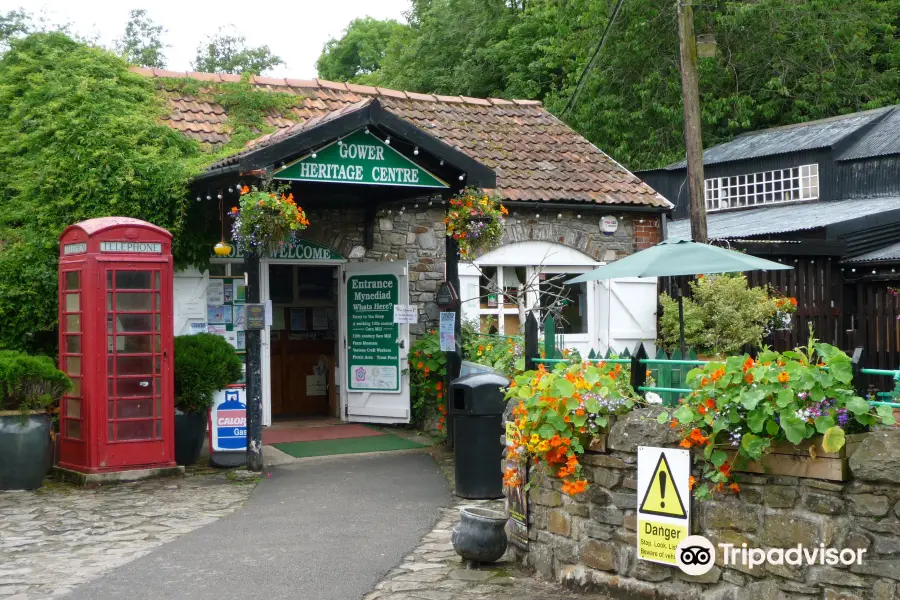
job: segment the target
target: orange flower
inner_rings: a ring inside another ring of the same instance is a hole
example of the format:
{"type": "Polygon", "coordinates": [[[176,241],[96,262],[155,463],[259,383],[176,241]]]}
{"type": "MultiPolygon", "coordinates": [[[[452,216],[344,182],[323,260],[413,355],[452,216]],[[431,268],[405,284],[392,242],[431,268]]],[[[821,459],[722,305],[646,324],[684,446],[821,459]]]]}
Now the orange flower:
{"type": "Polygon", "coordinates": [[[587,480],[581,479],[583,480],[577,480],[573,482],[568,482],[564,483],[562,489],[563,493],[570,495],[576,495],[584,492],[587,488],[588,484],[587,480]]]}
{"type": "Polygon", "coordinates": [[[423,364],[420,360],[420,362],[418,362],[417,367],[418,369],[422,369],[423,368],[423,364]]]}
{"type": "Polygon", "coordinates": [[[689,490],[693,490],[696,484],[696,480],[694,476],[689,476],[689,482],[688,480],[689,486],[689,490]]]}
{"type": "Polygon", "coordinates": [[[700,415],[705,415],[707,411],[706,406],[702,404],[697,407],[697,411],[698,411],[700,415]]]}
{"type": "Polygon", "coordinates": [[[705,403],[705,404],[708,409],[715,409],[716,407],[716,403],[714,399],[710,398],[708,398],[705,403]]]}
{"type": "Polygon", "coordinates": [[[565,415],[563,419],[565,423],[570,423],[571,421],[571,419],[569,415],[565,415]]]}
{"type": "Polygon", "coordinates": [[[575,413],[577,417],[578,416],[583,416],[586,414],[584,409],[580,408],[578,408],[575,413]]]}
{"type": "Polygon", "coordinates": [[[749,357],[748,358],[743,364],[743,370],[745,373],[751,369],[754,365],[755,364],[753,358],[749,357]]]}
{"type": "Polygon", "coordinates": [[[430,371],[429,367],[426,366],[424,369],[424,374],[427,375],[431,372],[430,371]]]}
{"type": "Polygon", "coordinates": [[[791,304],[795,307],[797,307],[798,303],[797,299],[795,297],[791,297],[790,300],[791,304]]]}
{"type": "Polygon", "coordinates": [[[247,186],[243,186],[240,191],[241,195],[246,194],[250,192],[250,188],[247,186]]]}
{"type": "Polygon", "coordinates": [[[754,379],[753,374],[751,373],[747,373],[744,378],[746,383],[751,384],[753,383],[754,379]]]}
{"type": "Polygon", "coordinates": [[[500,210],[503,215],[508,215],[509,213],[507,209],[502,205],[500,205],[500,210]]]}
{"type": "Polygon", "coordinates": [[[678,421],[675,419],[673,419],[670,423],[670,428],[673,429],[677,428],[678,426],[678,421]]]}
{"type": "Polygon", "coordinates": [[[646,370],[646,377],[648,378],[652,377],[652,373],[650,369],[646,370]]]}
{"type": "Polygon", "coordinates": [[[443,385],[441,381],[437,382],[435,387],[437,391],[441,391],[443,387],[443,385]]]}
{"type": "Polygon", "coordinates": [[[688,438],[684,438],[680,443],[679,445],[684,448],[691,448],[693,444],[691,442],[688,438]]]}
{"type": "Polygon", "coordinates": [[[442,416],[439,419],[440,424],[445,422],[445,418],[446,417],[442,416]]]}
{"type": "Polygon", "coordinates": [[[731,491],[735,493],[739,493],[740,492],[740,488],[738,484],[737,483],[733,483],[728,486],[731,491]]]}
{"type": "Polygon", "coordinates": [[[703,444],[707,443],[709,438],[703,435],[703,431],[698,428],[694,428],[691,432],[689,438],[690,436],[691,441],[697,444],[703,444]]]}
{"type": "Polygon", "coordinates": [[[790,376],[786,371],[782,371],[778,376],[777,378],[780,383],[785,383],[789,381],[790,380],[790,376]]]}
{"type": "Polygon", "coordinates": [[[719,380],[723,375],[724,377],[725,372],[724,368],[719,368],[711,374],[711,378],[714,382],[719,380]]]}
{"type": "Polygon", "coordinates": [[[732,466],[728,462],[724,462],[719,468],[719,472],[725,476],[726,477],[730,477],[731,475],[732,466]]]}
{"type": "Polygon", "coordinates": [[[236,214],[240,211],[239,210],[237,206],[233,206],[231,209],[231,214],[236,214]]]}
{"type": "Polygon", "coordinates": [[[702,378],[701,383],[702,386],[705,386],[709,385],[710,381],[710,379],[708,378],[702,378]]]}

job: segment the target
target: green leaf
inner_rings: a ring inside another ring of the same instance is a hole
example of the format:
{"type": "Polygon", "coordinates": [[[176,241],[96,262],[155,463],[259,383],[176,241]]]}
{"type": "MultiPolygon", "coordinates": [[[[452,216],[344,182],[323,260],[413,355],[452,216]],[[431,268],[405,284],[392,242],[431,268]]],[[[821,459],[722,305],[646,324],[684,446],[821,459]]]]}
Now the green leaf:
{"type": "Polygon", "coordinates": [[[608,422],[608,417],[604,415],[597,415],[594,420],[596,424],[600,427],[604,427],[607,426],[608,422]]]}
{"type": "Polygon", "coordinates": [[[525,369],[525,360],[524,358],[520,358],[515,361],[514,367],[516,371],[524,371],[525,369]]]}
{"type": "Polygon", "coordinates": [[[742,436],[741,445],[742,450],[751,458],[754,460],[758,460],[761,458],[763,451],[769,448],[770,444],[770,438],[762,438],[753,434],[746,434],[742,436]]]}
{"type": "Polygon", "coordinates": [[[806,423],[801,419],[795,416],[782,416],[780,420],[782,429],[784,430],[788,441],[794,444],[799,444],[806,436],[806,423]]]}
{"type": "Polygon", "coordinates": [[[584,400],[586,410],[590,413],[596,414],[596,413],[600,412],[600,405],[597,399],[593,398],[594,397],[589,397],[584,400]]]}
{"type": "Polygon", "coordinates": [[[782,388],[778,393],[776,404],[779,408],[783,408],[787,407],[790,403],[794,401],[795,394],[791,388],[782,388]]]}
{"type": "Polygon", "coordinates": [[[853,378],[852,365],[851,361],[833,361],[828,363],[830,370],[830,374],[838,381],[845,384],[850,384],[853,378]]]}
{"type": "Polygon", "coordinates": [[[713,465],[717,468],[724,464],[727,459],[727,455],[726,452],[719,450],[715,450],[712,454],[710,460],[713,465]]]}
{"type": "Polygon", "coordinates": [[[870,408],[868,401],[858,396],[854,396],[847,401],[846,405],[847,409],[857,415],[862,415],[869,412],[870,408]]]}
{"type": "Polygon", "coordinates": [[[572,417],[572,421],[575,426],[580,428],[585,424],[588,418],[587,414],[582,415],[576,415],[572,417]]]}
{"type": "Polygon", "coordinates": [[[751,411],[747,416],[747,424],[749,429],[754,433],[760,433],[767,418],[767,414],[763,408],[751,411]]]}
{"type": "Polygon", "coordinates": [[[565,399],[565,405],[566,409],[570,411],[576,409],[579,405],[579,401],[575,398],[570,396],[565,399]]]}
{"type": "Polygon", "coordinates": [[[660,424],[664,424],[668,423],[669,419],[669,413],[666,411],[664,411],[659,414],[657,418],[657,422],[660,424]]]}
{"type": "Polygon", "coordinates": [[[583,376],[586,382],[592,385],[599,381],[600,377],[600,370],[594,366],[590,366],[584,370],[583,376]]]}
{"type": "Polygon", "coordinates": [[[575,391],[575,387],[573,383],[562,377],[555,380],[552,387],[552,393],[555,398],[567,398],[572,396],[575,391]]]}
{"type": "Polygon", "coordinates": [[[693,421],[694,415],[693,411],[686,405],[681,405],[675,412],[673,416],[681,423],[684,424],[690,423],[693,421]]]}
{"type": "Polygon", "coordinates": [[[748,389],[742,390],[740,397],[741,397],[741,402],[745,409],[749,411],[754,409],[757,405],[765,396],[765,390],[758,388],[753,389],[748,389]]]}
{"type": "Polygon", "coordinates": [[[835,421],[833,417],[827,415],[818,417],[814,420],[815,424],[816,430],[819,434],[823,434],[830,428],[835,426],[835,421]]]}
{"type": "Polygon", "coordinates": [[[771,419],[767,419],[765,426],[766,432],[771,436],[777,435],[780,429],[778,423],[771,419]]]}
{"type": "Polygon", "coordinates": [[[823,435],[822,446],[823,450],[827,452],[838,452],[845,444],[845,431],[841,428],[836,426],[828,429],[823,435]]]}
{"type": "Polygon", "coordinates": [[[539,436],[545,439],[549,439],[553,437],[556,433],[556,429],[549,423],[545,423],[539,428],[537,432],[539,436]]]}
{"type": "Polygon", "coordinates": [[[883,424],[889,426],[895,424],[896,420],[894,416],[894,409],[887,405],[880,405],[876,407],[876,412],[883,424]]]}

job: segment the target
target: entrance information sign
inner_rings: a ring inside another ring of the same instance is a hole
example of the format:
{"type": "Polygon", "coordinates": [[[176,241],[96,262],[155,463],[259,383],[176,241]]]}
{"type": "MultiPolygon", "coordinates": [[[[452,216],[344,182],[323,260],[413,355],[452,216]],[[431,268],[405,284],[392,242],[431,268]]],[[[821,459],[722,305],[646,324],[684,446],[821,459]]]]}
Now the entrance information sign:
{"type": "Polygon", "coordinates": [[[677,566],[676,549],[679,543],[689,535],[690,527],[690,452],[686,450],[646,447],[640,446],[638,450],[637,501],[637,555],[639,559],[677,566]]]}
{"type": "Polygon", "coordinates": [[[398,277],[389,274],[351,275],[347,281],[348,363],[348,390],[394,392],[400,390],[400,363],[398,343],[400,326],[394,322],[394,306],[398,301],[398,277]]]}
{"type": "Polygon", "coordinates": [[[285,180],[409,187],[438,188],[445,189],[448,185],[375,136],[360,130],[346,137],[283,167],[274,174],[276,179],[285,180]]]}

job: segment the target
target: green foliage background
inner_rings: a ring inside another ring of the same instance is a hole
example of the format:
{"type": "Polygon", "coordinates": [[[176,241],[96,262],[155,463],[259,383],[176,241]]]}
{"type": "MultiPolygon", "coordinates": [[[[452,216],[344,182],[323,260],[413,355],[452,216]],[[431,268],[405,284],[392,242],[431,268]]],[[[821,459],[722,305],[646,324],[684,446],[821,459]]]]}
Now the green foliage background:
{"type": "Polygon", "coordinates": [[[0,347],[54,353],[56,346],[58,237],[64,228],[83,219],[110,215],[137,217],[169,229],[174,235],[176,264],[205,265],[220,231],[216,202],[199,204],[189,201],[189,182],[207,164],[240,148],[247,139],[272,130],[262,119],[271,109],[288,115],[298,96],[252,89],[248,81],[218,85],[201,90],[195,81],[155,80],[128,71],[127,63],[106,50],[75,41],[60,32],[38,33],[10,42],[10,49],[0,56],[0,347]],[[168,111],[164,96],[175,91],[194,91],[200,99],[221,103],[230,112],[231,142],[220,149],[205,148],[160,121],[168,111]]]}
{"type": "MultiPolygon", "coordinates": [[[[670,0],[627,0],[623,6],[572,110],[561,114],[605,26],[616,0],[413,0],[408,25],[391,33],[388,40],[377,41],[387,49],[374,70],[369,67],[357,78],[366,83],[415,91],[480,97],[537,98],[584,136],[632,170],[662,166],[683,158],[682,106],[675,3],[670,0]]],[[[704,146],[716,145],[745,131],[822,118],[900,102],[900,0],[710,0],[694,6],[697,34],[714,34],[719,48],[716,57],[699,60],[704,146]]],[[[343,39],[327,44],[320,65],[330,62],[329,56],[353,56],[344,46],[355,46],[363,33],[370,40],[374,27],[353,22],[343,39]]]]}

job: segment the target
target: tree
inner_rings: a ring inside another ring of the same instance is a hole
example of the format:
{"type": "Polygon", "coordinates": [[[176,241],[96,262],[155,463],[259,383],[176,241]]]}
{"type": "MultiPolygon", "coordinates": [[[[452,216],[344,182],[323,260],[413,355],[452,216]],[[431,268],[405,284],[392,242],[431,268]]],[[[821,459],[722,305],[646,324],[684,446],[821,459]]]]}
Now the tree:
{"type": "Polygon", "coordinates": [[[11,48],[0,57],[0,270],[0,344],[1,348],[54,351],[56,341],[58,236],[66,226],[88,218],[115,215],[137,217],[167,228],[179,237],[188,206],[187,187],[192,177],[200,170],[203,156],[199,144],[160,122],[167,109],[150,79],[129,71],[127,62],[103,49],[77,42],[61,33],[37,33],[11,43],[11,48]]]}
{"type": "Polygon", "coordinates": [[[377,20],[370,17],[354,19],[344,31],[341,39],[331,38],[324,46],[323,51],[317,62],[318,75],[323,79],[337,81],[350,81],[363,84],[378,85],[380,67],[392,39],[396,36],[401,35],[407,27],[394,20],[377,20]]]}
{"type": "Polygon", "coordinates": [[[117,39],[115,44],[116,50],[131,64],[148,67],[164,68],[166,60],[163,51],[169,46],[163,43],[161,37],[165,31],[163,27],[154,23],[147,15],[147,11],[143,9],[134,9],[129,12],[129,18],[123,38],[117,39]]]}
{"type": "Polygon", "coordinates": [[[246,37],[239,34],[232,26],[228,28],[220,28],[217,34],[198,47],[196,57],[192,65],[195,70],[203,72],[235,74],[246,72],[261,74],[276,66],[285,64],[281,58],[273,54],[267,45],[252,48],[248,47],[246,37]]]}

